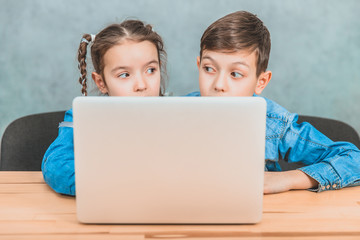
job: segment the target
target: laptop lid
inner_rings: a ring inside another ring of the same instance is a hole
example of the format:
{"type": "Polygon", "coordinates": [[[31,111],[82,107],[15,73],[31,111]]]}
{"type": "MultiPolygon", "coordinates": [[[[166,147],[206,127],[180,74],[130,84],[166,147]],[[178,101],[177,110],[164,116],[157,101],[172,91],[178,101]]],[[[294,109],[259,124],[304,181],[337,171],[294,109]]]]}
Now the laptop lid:
{"type": "Polygon", "coordinates": [[[76,97],[73,102],[75,167],[77,216],[80,222],[89,223],[160,224],[224,224],[255,223],[260,221],[262,214],[263,184],[264,172],[266,101],[259,97],[76,97]]]}

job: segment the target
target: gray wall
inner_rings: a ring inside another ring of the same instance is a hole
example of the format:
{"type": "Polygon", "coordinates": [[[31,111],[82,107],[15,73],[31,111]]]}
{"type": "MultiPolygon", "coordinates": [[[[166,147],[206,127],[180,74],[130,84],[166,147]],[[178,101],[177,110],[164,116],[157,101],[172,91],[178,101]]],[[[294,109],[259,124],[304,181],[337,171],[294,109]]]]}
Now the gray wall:
{"type": "Polygon", "coordinates": [[[273,99],[291,111],[303,114],[333,118],[347,122],[360,131],[360,112],[358,106],[360,95],[360,23],[359,19],[360,1],[356,0],[337,1],[333,0],[264,0],[252,1],[230,0],[199,0],[195,1],[185,0],[116,0],[98,1],[80,0],[76,1],[64,0],[0,0],[0,136],[8,124],[15,119],[28,114],[69,109],[73,98],[80,95],[80,86],[77,82],[79,74],[77,68],[76,51],[83,33],[96,33],[108,24],[135,17],[154,25],[156,31],[163,35],[168,53],[168,65],[170,80],[169,90],[178,96],[198,89],[196,60],[199,50],[199,40],[206,27],[220,17],[237,10],[246,10],[257,14],[266,24],[272,34],[272,48],[269,69],[273,71],[273,79],[263,95],[273,99]]]}

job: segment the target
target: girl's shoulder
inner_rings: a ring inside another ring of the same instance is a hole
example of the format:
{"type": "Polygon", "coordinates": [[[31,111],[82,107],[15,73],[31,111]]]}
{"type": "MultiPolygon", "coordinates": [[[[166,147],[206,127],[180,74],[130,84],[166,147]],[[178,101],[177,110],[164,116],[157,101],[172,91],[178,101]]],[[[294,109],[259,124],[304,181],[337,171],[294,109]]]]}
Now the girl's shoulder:
{"type": "Polygon", "coordinates": [[[196,97],[194,96],[198,97],[201,96],[199,91],[196,91],[189,93],[183,96],[188,97],[196,97]]]}
{"type": "Polygon", "coordinates": [[[70,109],[69,110],[65,112],[64,122],[73,122],[73,111],[74,110],[70,109]]]}
{"type": "Polygon", "coordinates": [[[66,127],[72,128],[73,126],[73,112],[71,108],[70,110],[69,110],[65,112],[64,121],[59,123],[59,128],[66,127]]]}

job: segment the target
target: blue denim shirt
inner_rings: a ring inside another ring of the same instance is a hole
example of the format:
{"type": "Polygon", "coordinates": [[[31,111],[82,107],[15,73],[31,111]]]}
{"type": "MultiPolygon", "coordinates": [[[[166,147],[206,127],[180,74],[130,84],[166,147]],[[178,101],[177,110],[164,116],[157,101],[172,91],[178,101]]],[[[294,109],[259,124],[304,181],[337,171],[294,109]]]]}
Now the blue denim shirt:
{"type": "MultiPolygon", "coordinates": [[[[356,146],[348,142],[334,142],[321,133],[308,123],[297,124],[298,115],[290,112],[273,101],[265,98],[267,105],[266,128],[265,170],[270,171],[281,171],[281,167],[278,163],[279,159],[285,159],[289,162],[300,162],[307,166],[298,169],[315,179],[319,183],[317,188],[311,190],[319,192],[326,190],[339,189],[344,187],[360,185],[360,151],[356,146]]],[[[44,156],[42,166],[43,175],[46,182],[57,192],[70,195],[75,195],[74,151],[73,140],[72,117],[72,110],[66,111],[64,122],[60,125],[58,137],[50,146],[44,156]]],[[[186,96],[200,96],[200,92],[193,92],[186,96]]]]}

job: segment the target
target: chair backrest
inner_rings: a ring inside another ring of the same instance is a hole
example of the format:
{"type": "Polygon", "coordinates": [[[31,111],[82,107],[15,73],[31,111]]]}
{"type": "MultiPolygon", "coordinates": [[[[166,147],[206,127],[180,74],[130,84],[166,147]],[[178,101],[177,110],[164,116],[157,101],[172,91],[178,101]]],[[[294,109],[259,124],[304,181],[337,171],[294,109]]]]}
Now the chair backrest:
{"type": "Polygon", "coordinates": [[[8,125],[3,135],[1,143],[1,147],[0,170],[11,171],[40,171],[43,156],[50,144],[54,141],[58,134],[58,124],[63,121],[64,117],[65,111],[60,111],[58,112],[52,112],[30,115],[17,119],[8,125]]]}
{"type": "MultiPolygon", "coordinates": [[[[53,112],[31,115],[20,118],[12,122],[6,129],[3,135],[1,143],[1,147],[0,170],[11,171],[40,171],[43,156],[50,144],[54,141],[58,134],[58,124],[63,121],[64,117],[65,111],[53,112]]],[[[297,123],[308,122],[331,139],[334,141],[348,141],[360,148],[360,139],[358,133],[349,125],[343,122],[331,119],[300,115],[297,123]]],[[[283,170],[289,170],[298,168],[304,165],[297,163],[287,163],[285,159],[280,159],[279,163],[283,170]]]]}
{"type": "MultiPolygon", "coordinates": [[[[298,121],[296,122],[300,123],[304,122],[308,122],[314,126],[318,130],[329,138],[334,141],[343,141],[350,142],[360,148],[360,139],[358,134],[354,128],[347,124],[343,122],[336,120],[325,118],[316,117],[310,116],[299,115],[298,121]]],[[[304,166],[303,164],[299,163],[288,163],[283,159],[279,159],[279,163],[283,171],[284,170],[292,170],[304,166]]]]}

